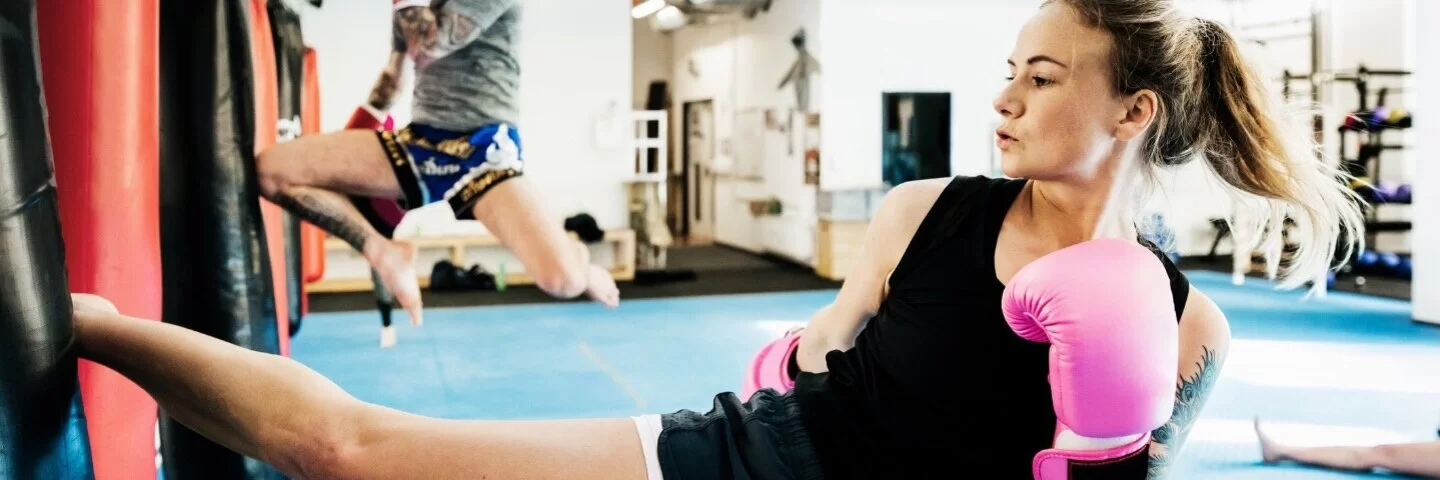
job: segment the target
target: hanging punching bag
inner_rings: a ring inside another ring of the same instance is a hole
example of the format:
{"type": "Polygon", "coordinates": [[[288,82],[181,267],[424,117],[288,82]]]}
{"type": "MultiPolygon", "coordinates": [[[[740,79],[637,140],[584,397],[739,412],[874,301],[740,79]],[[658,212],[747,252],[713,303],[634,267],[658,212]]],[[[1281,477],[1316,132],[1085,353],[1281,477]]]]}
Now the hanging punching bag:
{"type": "MultiPolygon", "coordinates": [[[[158,0],[45,0],[36,5],[43,71],[64,73],[43,76],[50,131],[57,140],[52,146],[62,223],[71,234],[65,238],[66,264],[71,291],[101,294],[126,313],[142,319],[161,317],[158,164],[158,0]]],[[[102,479],[153,479],[156,475],[156,403],[144,390],[114,371],[93,362],[80,361],[78,375],[85,403],[95,474],[102,479]]]]}
{"type": "MultiPolygon", "coordinates": [[[[313,48],[305,47],[304,55],[301,124],[302,134],[320,133],[320,114],[321,102],[319,90],[317,53],[313,48]]],[[[317,282],[323,278],[325,267],[325,250],[324,243],[327,233],[316,226],[305,221],[302,226],[303,279],[305,284],[317,282]]],[[[304,295],[302,304],[308,314],[308,295],[304,295]]]]}
{"type": "MultiPolygon", "coordinates": [[[[55,183],[47,136],[34,23],[34,0],[13,0],[0,4],[0,215],[0,317],[0,479],[94,479],[77,375],[73,328],[55,183]]],[[[88,239],[90,232],[76,229],[71,235],[88,239]]]]}
{"type": "MultiPolygon", "coordinates": [[[[302,133],[301,119],[304,57],[305,49],[299,15],[280,0],[270,0],[267,6],[273,34],[272,38],[275,52],[275,70],[277,77],[278,119],[277,142],[285,142],[293,139],[302,133]]],[[[287,300],[288,336],[293,337],[298,331],[302,320],[303,276],[303,246],[301,242],[301,220],[285,211],[283,219],[285,273],[287,300]]]]}
{"type": "MultiPolygon", "coordinates": [[[[256,107],[247,0],[190,0],[160,2],[161,231],[163,276],[163,320],[258,352],[280,353],[272,278],[255,174],[256,107]]],[[[211,479],[283,479],[273,468],[217,445],[162,414],[161,429],[164,476],[168,480],[211,479]]]]}
{"type": "MultiPolygon", "coordinates": [[[[251,57],[251,80],[254,91],[254,156],[274,145],[277,139],[278,109],[276,58],[272,37],[272,31],[265,0],[249,0],[247,14],[248,29],[242,35],[236,31],[235,42],[247,41],[251,57]]],[[[279,334],[279,354],[289,356],[289,318],[286,255],[284,241],[284,221],[285,211],[277,205],[259,196],[258,191],[254,198],[260,203],[264,232],[263,243],[266,247],[270,272],[265,278],[272,280],[273,314],[279,334]]],[[[249,176],[254,177],[253,167],[249,176]]]]}

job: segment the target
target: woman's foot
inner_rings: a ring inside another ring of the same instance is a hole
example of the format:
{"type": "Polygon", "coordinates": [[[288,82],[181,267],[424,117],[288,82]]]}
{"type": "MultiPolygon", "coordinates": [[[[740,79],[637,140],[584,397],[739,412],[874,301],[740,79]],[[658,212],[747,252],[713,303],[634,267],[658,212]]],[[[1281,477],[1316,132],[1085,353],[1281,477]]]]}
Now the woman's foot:
{"type": "Polygon", "coordinates": [[[587,273],[588,286],[586,292],[589,298],[610,308],[617,308],[619,301],[619,290],[610,272],[606,269],[597,265],[589,265],[587,273]]]}
{"type": "Polygon", "coordinates": [[[414,261],[416,254],[416,247],[408,242],[396,241],[372,241],[367,244],[365,256],[381,279],[386,289],[394,296],[395,300],[410,316],[412,325],[417,326],[423,324],[422,311],[422,299],[417,274],[414,267],[414,261]]]}
{"type": "Polygon", "coordinates": [[[1254,422],[1254,428],[1258,438],[1263,462],[1269,464],[1276,463],[1284,459],[1281,451],[1282,447],[1265,434],[1261,429],[1259,419],[1255,417],[1254,422]]]}
{"type": "Polygon", "coordinates": [[[72,309],[74,313],[97,313],[119,314],[118,310],[116,306],[106,298],[97,295],[80,293],[71,293],[72,305],[72,309]]]}

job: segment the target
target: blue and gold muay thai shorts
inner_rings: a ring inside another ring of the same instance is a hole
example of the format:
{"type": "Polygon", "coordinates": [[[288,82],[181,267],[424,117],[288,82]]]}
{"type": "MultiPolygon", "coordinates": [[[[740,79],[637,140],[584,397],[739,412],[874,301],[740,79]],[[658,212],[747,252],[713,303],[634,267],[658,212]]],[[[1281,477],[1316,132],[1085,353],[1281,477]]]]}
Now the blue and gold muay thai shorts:
{"type": "Polygon", "coordinates": [[[472,208],[478,200],[497,185],[523,174],[523,160],[520,136],[514,126],[506,123],[490,124],[470,132],[449,130],[413,123],[397,131],[378,131],[377,134],[403,192],[403,198],[398,199],[399,206],[407,211],[441,201],[448,202],[458,220],[474,220],[472,208]]]}

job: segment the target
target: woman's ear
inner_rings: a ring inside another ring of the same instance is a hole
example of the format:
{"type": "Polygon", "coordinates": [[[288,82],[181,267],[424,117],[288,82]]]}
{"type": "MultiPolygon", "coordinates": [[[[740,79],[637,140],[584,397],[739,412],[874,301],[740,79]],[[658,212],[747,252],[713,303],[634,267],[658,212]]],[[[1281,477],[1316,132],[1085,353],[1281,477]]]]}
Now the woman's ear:
{"type": "Polygon", "coordinates": [[[1118,140],[1125,141],[1133,140],[1143,134],[1146,129],[1152,124],[1159,110],[1158,96],[1152,90],[1144,89],[1129,95],[1123,99],[1125,110],[1124,115],[1117,126],[1115,134],[1118,140]]]}

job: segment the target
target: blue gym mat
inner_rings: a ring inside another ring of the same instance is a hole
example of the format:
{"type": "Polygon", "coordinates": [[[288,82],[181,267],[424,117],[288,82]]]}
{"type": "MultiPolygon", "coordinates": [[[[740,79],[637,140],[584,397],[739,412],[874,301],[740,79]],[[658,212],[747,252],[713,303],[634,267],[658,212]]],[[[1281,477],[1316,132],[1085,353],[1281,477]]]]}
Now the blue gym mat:
{"type": "MultiPolygon", "coordinates": [[[[400,322],[404,312],[396,311],[400,343],[391,349],[378,349],[378,316],[374,311],[310,315],[292,347],[293,357],[330,378],[358,398],[415,413],[443,418],[538,419],[627,416],[687,409],[707,411],[716,392],[738,390],[744,367],[755,350],[833,299],[835,291],[626,300],[617,311],[585,303],[428,309],[424,328],[414,329],[400,322]]],[[[1440,410],[1440,329],[1411,323],[1409,302],[1344,293],[1302,302],[1300,292],[1277,292],[1266,282],[1253,280],[1245,286],[1231,286],[1228,274],[1187,272],[1194,284],[1211,296],[1230,317],[1234,341],[1224,372],[1172,478],[1294,479],[1366,478],[1370,476],[1261,465],[1250,419],[1262,416],[1276,440],[1309,443],[1365,443],[1435,439],[1440,410]]]]}

